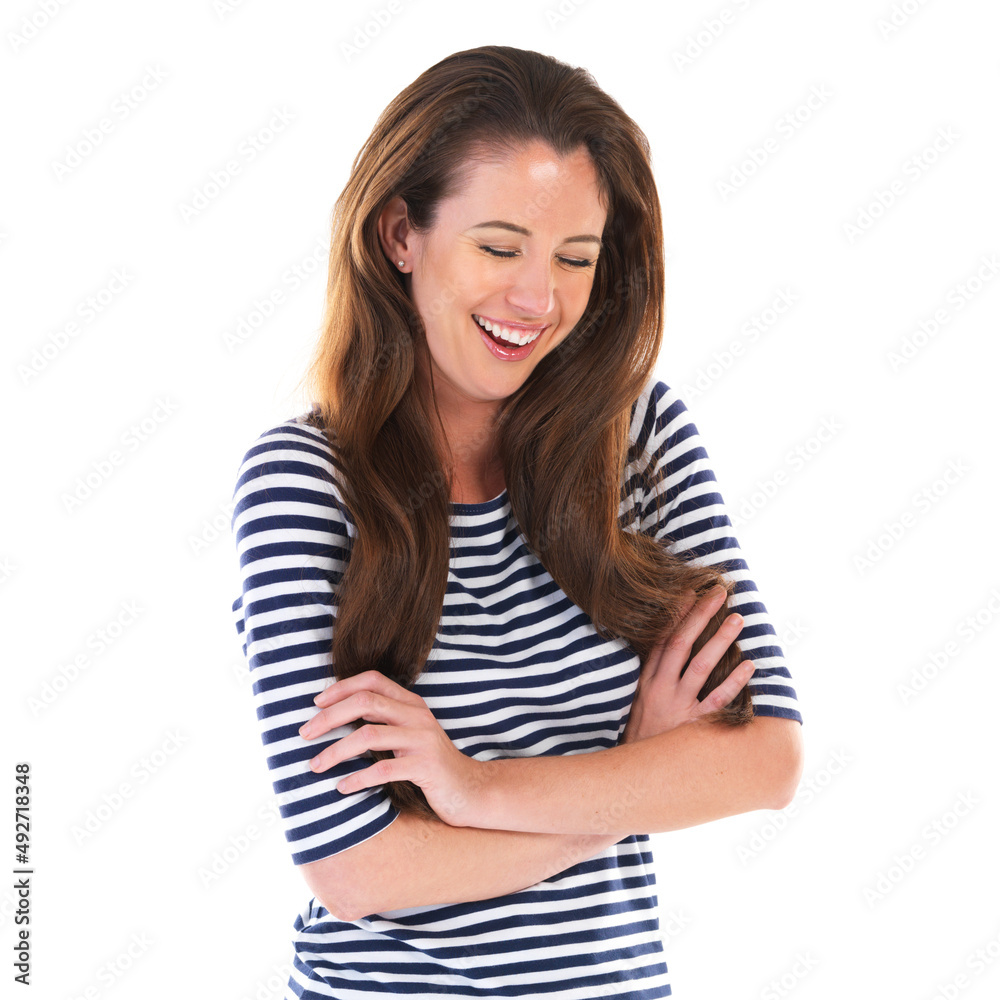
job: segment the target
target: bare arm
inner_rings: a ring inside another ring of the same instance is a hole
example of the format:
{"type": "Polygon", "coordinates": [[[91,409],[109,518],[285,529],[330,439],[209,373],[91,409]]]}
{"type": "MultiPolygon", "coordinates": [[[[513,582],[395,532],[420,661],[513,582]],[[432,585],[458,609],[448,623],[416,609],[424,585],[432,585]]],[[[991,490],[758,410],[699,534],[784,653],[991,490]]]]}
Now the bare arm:
{"type": "Polygon", "coordinates": [[[680,829],[751,810],[784,808],[794,796],[802,772],[801,725],[795,720],[760,716],[747,725],[731,727],[705,722],[692,722],[639,741],[584,754],[502,759],[481,762],[467,823],[473,827],[551,833],[587,833],[609,830],[621,839],[631,832],[657,833],[680,829]]]}
{"type": "Polygon", "coordinates": [[[404,811],[381,833],[338,854],[301,866],[306,881],[318,901],[339,920],[354,921],[370,914],[419,906],[455,903],[495,898],[529,887],[601,852],[625,837],[616,833],[552,834],[454,827],[434,818],[404,811]]]}

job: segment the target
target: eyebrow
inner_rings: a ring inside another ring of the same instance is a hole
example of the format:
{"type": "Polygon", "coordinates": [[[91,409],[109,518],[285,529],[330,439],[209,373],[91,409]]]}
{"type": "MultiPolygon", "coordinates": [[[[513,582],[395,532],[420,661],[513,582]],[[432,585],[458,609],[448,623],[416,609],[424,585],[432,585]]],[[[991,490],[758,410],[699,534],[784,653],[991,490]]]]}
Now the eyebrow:
{"type": "MultiPolygon", "coordinates": [[[[471,229],[479,229],[488,228],[503,229],[527,236],[532,236],[531,232],[527,229],[509,222],[498,220],[492,220],[475,225],[471,229]]],[[[604,242],[598,237],[594,235],[578,235],[569,237],[564,242],[568,243],[591,242],[596,244],[601,248],[604,242]]]]}

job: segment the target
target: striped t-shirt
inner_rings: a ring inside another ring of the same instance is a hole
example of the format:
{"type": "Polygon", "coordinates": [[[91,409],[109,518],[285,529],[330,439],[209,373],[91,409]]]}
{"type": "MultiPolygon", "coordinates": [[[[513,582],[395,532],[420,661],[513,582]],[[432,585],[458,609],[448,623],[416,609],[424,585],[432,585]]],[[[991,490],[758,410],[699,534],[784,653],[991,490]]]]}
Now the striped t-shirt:
{"type": "MultiPolygon", "coordinates": [[[[403,994],[438,997],[661,998],[671,994],[659,923],[649,834],[634,834],[594,856],[528,888],[492,899],[379,912],[348,923],[334,917],[313,897],[295,918],[293,967],[285,1000],[371,1000],[403,994]]],[[[318,774],[307,763],[330,743],[354,731],[346,725],[310,742],[299,737],[298,728],[317,712],[312,698],[327,685],[336,594],[355,529],[338,488],[327,439],[301,415],[262,433],[243,458],[235,489],[233,523],[243,590],[232,607],[249,670],[266,759],[294,865],[306,864],[361,844],[387,827],[399,814],[380,786],[341,795],[335,786],[343,777],[372,763],[360,755],[318,774]]],[[[642,663],[623,640],[602,641],[587,614],[571,602],[528,548],[512,516],[506,490],[488,502],[451,506],[451,558],[443,611],[431,653],[413,686],[458,748],[475,759],[585,753],[616,746],[626,724],[642,663]]],[[[742,555],[698,432],[683,403],[668,385],[652,377],[631,411],[632,456],[619,518],[626,530],[643,531],[701,563],[715,565],[736,583],[730,607],[744,616],[739,648],[757,667],[749,685],[755,714],[802,720],[777,635],[742,555]],[[652,463],[666,466],[660,522],[638,472],[652,463]]]]}

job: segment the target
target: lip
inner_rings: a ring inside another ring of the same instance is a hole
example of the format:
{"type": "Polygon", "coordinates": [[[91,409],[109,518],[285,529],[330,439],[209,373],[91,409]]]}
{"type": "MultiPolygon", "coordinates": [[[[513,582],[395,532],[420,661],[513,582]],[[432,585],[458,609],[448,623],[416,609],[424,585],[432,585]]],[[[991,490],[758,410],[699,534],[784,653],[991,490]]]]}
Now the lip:
{"type": "Polygon", "coordinates": [[[476,316],[487,320],[492,324],[498,324],[506,327],[512,330],[519,330],[527,332],[540,332],[545,330],[549,324],[540,324],[530,325],[492,317],[484,314],[472,314],[475,321],[476,316]]]}
{"type": "Polygon", "coordinates": [[[502,347],[495,342],[491,336],[475,319],[469,316],[475,328],[479,333],[483,342],[489,351],[498,359],[504,361],[522,361],[531,355],[541,336],[535,338],[525,346],[517,348],[513,347],[502,347]]]}

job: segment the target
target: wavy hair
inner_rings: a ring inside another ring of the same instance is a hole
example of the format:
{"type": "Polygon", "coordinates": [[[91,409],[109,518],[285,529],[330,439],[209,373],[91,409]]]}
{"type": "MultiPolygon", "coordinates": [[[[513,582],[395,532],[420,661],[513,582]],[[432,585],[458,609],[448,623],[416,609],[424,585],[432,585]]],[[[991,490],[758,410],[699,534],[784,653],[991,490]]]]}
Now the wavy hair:
{"type": "MultiPolygon", "coordinates": [[[[344,504],[355,529],[337,598],[330,676],[340,680],[372,668],[409,689],[431,652],[443,607],[450,555],[450,475],[435,443],[432,400],[423,398],[415,374],[416,351],[427,352],[424,325],[407,292],[402,275],[383,253],[376,226],[387,201],[401,195],[412,227],[421,233],[433,227],[438,202],[454,190],[464,166],[479,155],[541,139],[561,156],[585,146],[591,157],[608,214],[589,302],[574,331],[537,363],[522,386],[499,404],[494,431],[512,512],[530,548],[566,595],[589,616],[601,638],[623,638],[644,663],[664,634],[678,626],[686,601],[722,583],[728,598],[693,646],[692,658],[725,619],[734,584],[717,570],[674,555],[648,534],[626,530],[618,515],[621,502],[629,493],[625,467],[640,456],[629,445],[630,410],[651,374],[661,346],[664,284],[661,215],[645,134],[587,72],[535,51],[488,45],[452,54],[425,71],[388,104],[354,160],[348,182],[334,205],[324,324],[306,376],[313,405],[308,420],[324,432],[333,453],[344,504]]],[[[408,780],[383,785],[395,808],[434,815],[421,789],[408,780]]],[[[736,725],[751,721],[753,712],[746,685],[732,702],[707,718],[736,725]]],[[[702,699],[742,661],[734,641],[702,686],[702,699]]],[[[367,750],[373,760],[392,758],[391,751],[367,750]]],[[[658,484],[646,475],[646,489],[654,492],[658,484]]]]}

